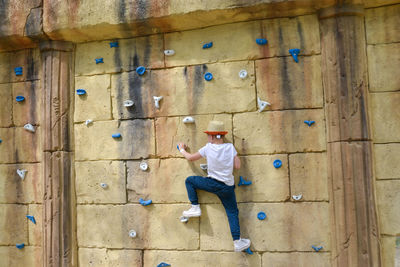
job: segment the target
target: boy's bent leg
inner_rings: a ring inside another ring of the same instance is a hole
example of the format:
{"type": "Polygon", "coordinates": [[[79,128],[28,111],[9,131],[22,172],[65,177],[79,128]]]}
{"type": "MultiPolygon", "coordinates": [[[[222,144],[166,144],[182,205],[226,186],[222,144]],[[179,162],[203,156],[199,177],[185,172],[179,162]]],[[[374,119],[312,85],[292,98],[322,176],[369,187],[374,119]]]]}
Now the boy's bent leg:
{"type": "Polygon", "coordinates": [[[188,197],[190,201],[193,205],[198,205],[198,198],[196,190],[197,189],[203,190],[209,192],[215,193],[219,190],[221,189],[221,185],[216,181],[213,179],[200,176],[189,176],[185,181],[186,188],[188,193],[188,197]]]}
{"type": "Polygon", "coordinates": [[[227,186],[228,188],[222,192],[220,192],[217,194],[221,201],[225,209],[230,227],[231,233],[233,240],[239,240],[240,238],[240,228],[239,219],[238,217],[239,211],[237,207],[236,197],[235,195],[234,186],[227,186]]]}

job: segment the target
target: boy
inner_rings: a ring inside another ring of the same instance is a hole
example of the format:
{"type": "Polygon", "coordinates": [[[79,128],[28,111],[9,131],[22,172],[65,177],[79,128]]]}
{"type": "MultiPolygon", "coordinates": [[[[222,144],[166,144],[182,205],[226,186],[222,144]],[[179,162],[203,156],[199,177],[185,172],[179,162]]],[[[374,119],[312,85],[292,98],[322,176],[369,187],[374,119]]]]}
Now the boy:
{"type": "Polygon", "coordinates": [[[234,245],[234,250],[237,252],[242,251],[250,247],[250,240],[240,238],[240,229],[237,204],[234,190],[235,186],[234,183],[233,168],[240,169],[240,160],[232,143],[224,143],[223,138],[227,131],[225,131],[223,122],[217,121],[210,121],[208,128],[205,132],[208,136],[208,143],[197,152],[193,154],[188,153],[185,149],[187,146],[183,143],[178,144],[179,150],[186,159],[190,161],[194,161],[203,157],[207,159],[208,171],[208,177],[194,176],[188,177],[185,182],[189,199],[193,206],[188,210],[183,212],[183,217],[200,217],[201,211],[197,195],[196,189],[199,189],[216,194],[221,201],[225,209],[229,223],[234,245]]]}

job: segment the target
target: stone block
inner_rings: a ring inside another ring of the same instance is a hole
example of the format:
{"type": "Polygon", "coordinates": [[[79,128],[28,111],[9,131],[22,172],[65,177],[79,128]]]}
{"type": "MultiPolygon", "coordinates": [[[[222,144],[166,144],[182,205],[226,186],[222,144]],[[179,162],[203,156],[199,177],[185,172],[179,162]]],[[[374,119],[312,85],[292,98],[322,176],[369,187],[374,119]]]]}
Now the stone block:
{"type": "Polygon", "coordinates": [[[143,266],[142,259],[142,251],[136,250],[113,250],[93,248],[79,248],[79,266],[104,267],[110,267],[139,266],[143,266]]]}
{"type": "Polygon", "coordinates": [[[272,104],[269,108],[273,110],[286,109],[323,107],[323,89],[322,85],[320,56],[313,56],[311,57],[299,57],[299,62],[297,63],[290,57],[270,58],[256,61],[257,92],[257,96],[272,104]]]}
{"type": "Polygon", "coordinates": [[[126,203],[126,188],[125,167],[125,163],[121,161],[92,161],[88,162],[75,162],[76,180],[75,184],[76,186],[76,191],[77,203],[126,203]],[[107,188],[100,187],[102,183],[107,184],[107,188]]]}
{"type": "Polygon", "coordinates": [[[19,82],[29,80],[37,80],[40,78],[39,74],[39,69],[41,68],[40,61],[40,54],[38,49],[27,49],[23,50],[20,50],[16,52],[8,52],[0,53],[0,83],[19,82]],[[22,67],[23,69],[22,75],[18,76],[15,74],[14,69],[17,67],[22,67]]]}
{"type": "Polygon", "coordinates": [[[181,153],[177,150],[177,142],[183,142],[189,146],[188,152],[193,153],[197,152],[199,149],[207,144],[207,135],[203,132],[207,130],[208,124],[211,120],[218,120],[224,122],[225,127],[228,132],[224,141],[232,143],[232,115],[228,114],[211,114],[209,115],[201,115],[191,116],[195,119],[195,124],[187,124],[183,123],[184,116],[180,117],[163,117],[157,118],[155,123],[156,131],[157,155],[161,157],[182,157],[181,153]]]}
{"type": "Polygon", "coordinates": [[[0,144],[0,163],[31,162],[36,162],[40,161],[40,131],[40,127],[36,127],[36,133],[29,132],[22,127],[18,127],[16,128],[0,128],[0,138],[2,141],[0,144]]]}
{"type": "Polygon", "coordinates": [[[365,9],[365,16],[366,37],[368,45],[369,44],[389,43],[394,42],[400,42],[400,33],[397,26],[400,24],[400,5],[394,5],[390,6],[377,8],[365,9]]]}
{"type": "Polygon", "coordinates": [[[327,166],[327,157],[326,153],[301,153],[299,154],[293,154],[289,155],[290,175],[290,186],[292,195],[297,195],[302,194],[302,198],[301,201],[329,201],[328,187],[327,166]]]}
{"type": "Polygon", "coordinates": [[[0,203],[41,203],[43,199],[43,188],[41,170],[41,164],[16,164],[8,165],[0,164],[0,177],[4,177],[0,181],[0,192],[4,192],[0,196],[0,203]],[[23,181],[17,173],[17,169],[23,169],[27,170],[23,181]]]}
{"type": "Polygon", "coordinates": [[[394,44],[370,45],[367,46],[368,65],[369,83],[369,87],[371,92],[395,91],[400,91],[400,53],[395,52],[400,50],[400,43],[392,43],[394,44]]]}
{"type": "MultiPolygon", "coordinates": [[[[256,156],[252,156],[240,157],[241,163],[241,167],[238,173],[246,179],[252,181],[252,185],[246,186],[236,187],[237,202],[249,202],[284,201],[289,199],[289,183],[288,162],[287,155],[258,155],[256,156]],[[273,165],[274,160],[279,159],[282,161],[282,167],[277,169],[273,165]]],[[[235,180],[238,186],[239,179],[238,174],[235,180]]]]}
{"type": "Polygon", "coordinates": [[[148,250],[144,252],[144,267],[152,267],[156,266],[162,262],[165,262],[175,267],[184,267],[189,266],[193,267],[216,266],[228,266],[247,267],[245,266],[257,267],[261,267],[261,256],[257,253],[250,256],[244,253],[230,252],[216,252],[194,251],[175,251],[153,250],[148,250]]]}
{"type": "Polygon", "coordinates": [[[38,246],[42,246],[42,238],[43,234],[42,223],[42,218],[43,206],[39,204],[30,204],[28,209],[28,213],[25,215],[29,215],[34,216],[36,223],[37,224],[35,224],[26,218],[28,224],[29,240],[29,245],[38,246]]]}
{"type": "Polygon", "coordinates": [[[376,181],[376,192],[377,198],[378,212],[380,219],[380,230],[381,234],[392,235],[400,235],[400,205],[397,203],[400,203],[400,180],[392,180],[384,181],[386,180],[376,181]]]}
{"type": "Polygon", "coordinates": [[[254,79],[254,67],[252,62],[234,62],[192,66],[148,71],[142,77],[133,72],[112,75],[112,88],[111,92],[114,118],[122,119],[137,118],[145,118],[157,116],[171,116],[205,114],[216,113],[228,113],[249,111],[256,110],[256,103],[254,79]],[[122,105],[125,100],[131,100],[135,102],[134,107],[128,109],[122,105]],[[163,96],[158,110],[155,106],[153,96],[163,96]],[[241,69],[246,69],[248,73],[248,77],[242,80],[238,74],[241,69]],[[212,73],[213,77],[212,81],[206,81],[204,75],[208,72],[212,73]]]}
{"type": "Polygon", "coordinates": [[[18,266],[29,266],[36,267],[43,266],[43,255],[41,247],[30,246],[26,246],[21,250],[17,249],[13,243],[13,246],[0,246],[0,256],[1,260],[0,265],[1,267],[18,266]]]}
{"type": "Polygon", "coordinates": [[[21,127],[28,123],[35,125],[40,124],[42,102],[41,98],[42,98],[40,83],[39,81],[32,82],[16,83],[10,84],[13,91],[12,104],[14,124],[21,127]],[[21,95],[26,99],[22,102],[18,102],[15,100],[17,96],[21,95]]]}
{"type": "MultiPolygon", "coordinates": [[[[241,237],[248,238],[252,241],[252,248],[256,251],[278,251],[282,252],[299,251],[313,251],[311,245],[322,245],[325,251],[330,251],[330,230],[329,207],[329,203],[301,203],[243,203],[238,205],[239,209],[239,217],[241,229],[241,237]],[[264,220],[258,220],[257,215],[260,211],[265,212],[268,218],[264,220]]],[[[227,218],[224,209],[222,205],[212,204],[202,205],[202,216],[200,222],[200,234],[201,232],[200,244],[201,250],[233,250],[233,246],[227,218]]]]}
{"type": "Polygon", "coordinates": [[[146,158],[150,155],[155,155],[154,121],[150,120],[134,120],[130,121],[113,121],[95,122],[87,127],[85,124],[75,125],[75,136],[76,158],[78,160],[123,159],[133,159],[146,158]],[[112,134],[120,133],[122,138],[112,138],[112,134]]]}
{"type": "Polygon", "coordinates": [[[315,109],[311,110],[299,110],[277,111],[258,112],[238,114],[234,114],[233,120],[234,142],[239,154],[279,153],[294,152],[310,152],[325,151],[326,147],[325,124],[324,113],[322,109],[315,109]],[[315,122],[310,128],[303,120],[314,120],[315,122]]]}
{"type": "Polygon", "coordinates": [[[12,109],[13,103],[12,84],[0,84],[0,115],[1,113],[0,120],[0,127],[8,127],[12,126],[13,122],[12,117],[13,116],[12,109]]]}
{"type": "Polygon", "coordinates": [[[139,37],[137,38],[114,40],[118,42],[118,47],[110,47],[110,41],[93,42],[78,44],[76,50],[76,75],[87,75],[109,73],[114,73],[124,71],[130,71],[134,70],[139,66],[144,66],[147,68],[160,68],[164,67],[163,36],[161,35],[149,35],[151,36],[139,37]],[[95,59],[102,58],[104,63],[96,64],[95,59]]]}
{"type": "Polygon", "coordinates": [[[86,121],[87,119],[98,120],[108,120],[112,119],[111,109],[110,90],[110,75],[94,75],[96,76],[82,77],[75,77],[75,89],[85,89],[87,93],[84,95],[77,95],[75,90],[74,94],[75,96],[75,105],[74,118],[75,122],[86,121]]]}
{"type": "Polygon", "coordinates": [[[263,267],[281,267],[294,266],[292,265],[298,266],[305,267],[303,266],[312,267],[331,267],[330,254],[326,253],[321,252],[317,253],[303,253],[299,252],[285,253],[275,253],[265,252],[262,257],[263,267]]]}
{"type": "Polygon", "coordinates": [[[14,246],[18,243],[24,243],[27,245],[28,241],[27,222],[26,216],[27,212],[27,206],[23,205],[9,204],[0,204],[0,225],[2,226],[0,238],[0,245],[12,245],[14,246]]]}
{"type": "Polygon", "coordinates": [[[370,111],[373,139],[374,143],[400,142],[400,135],[398,134],[400,131],[400,110],[398,106],[400,102],[400,92],[395,92],[391,93],[382,93],[370,94],[370,111]]]}
{"type": "Polygon", "coordinates": [[[190,220],[187,224],[183,224],[179,221],[182,211],[188,205],[167,205],[159,204],[147,206],[142,206],[138,204],[130,204],[126,205],[78,205],[77,210],[77,232],[78,246],[83,247],[127,248],[142,249],[164,249],[193,250],[199,248],[199,223],[198,219],[190,220]],[[137,238],[131,238],[128,233],[133,228],[137,234],[137,238]],[[114,226],[110,229],[110,225],[114,226]]]}
{"type": "Polygon", "coordinates": [[[382,266],[396,266],[395,264],[396,250],[396,237],[386,236],[382,237],[381,238],[381,243],[382,249],[381,247],[382,255],[382,266]]]}
{"type": "Polygon", "coordinates": [[[374,144],[374,154],[375,170],[375,174],[377,179],[385,179],[400,178],[400,167],[399,163],[400,155],[400,143],[392,143],[390,144],[374,144]]]}

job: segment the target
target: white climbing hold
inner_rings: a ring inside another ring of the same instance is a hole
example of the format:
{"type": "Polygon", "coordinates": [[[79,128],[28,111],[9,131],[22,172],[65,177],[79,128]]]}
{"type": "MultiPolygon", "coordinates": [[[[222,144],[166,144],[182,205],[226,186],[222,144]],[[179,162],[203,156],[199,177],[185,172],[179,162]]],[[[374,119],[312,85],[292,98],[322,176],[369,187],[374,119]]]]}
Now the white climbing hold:
{"type": "Polygon", "coordinates": [[[300,195],[293,195],[292,198],[296,201],[300,200],[302,198],[302,194],[298,194],[300,195]]]}
{"type": "Polygon", "coordinates": [[[167,56],[171,56],[175,54],[175,51],[173,50],[164,50],[164,54],[167,56]]]}
{"type": "Polygon", "coordinates": [[[134,104],[135,103],[131,100],[125,100],[124,102],[124,106],[127,107],[132,107],[134,104]]]}
{"type": "Polygon", "coordinates": [[[153,98],[155,102],[155,106],[158,110],[160,108],[159,103],[162,98],[163,100],[163,96],[153,96],[153,98]]]}
{"type": "Polygon", "coordinates": [[[87,126],[92,123],[93,123],[93,120],[89,119],[85,121],[85,125],[87,126]]]}
{"type": "Polygon", "coordinates": [[[239,76],[242,80],[243,79],[247,77],[247,71],[245,70],[240,70],[239,72],[239,76]]]}
{"type": "Polygon", "coordinates": [[[100,186],[104,189],[108,188],[108,184],[104,183],[100,183],[100,186]]]}
{"type": "Polygon", "coordinates": [[[25,169],[17,169],[17,173],[20,177],[23,181],[24,180],[27,170],[25,169]]]}
{"type": "Polygon", "coordinates": [[[135,230],[131,230],[129,231],[129,235],[131,238],[135,238],[137,235],[136,231],[135,230]]]}
{"type": "Polygon", "coordinates": [[[206,164],[200,164],[200,168],[203,170],[207,170],[208,169],[208,165],[206,164]]]}
{"type": "Polygon", "coordinates": [[[268,102],[264,101],[262,101],[258,96],[257,101],[259,109],[258,112],[262,112],[266,107],[266,106],[270,105],[268,106],[272,105],[268,102]]]}
{"type": "Polygon", "coordinates": [[[190,116],[186,117],[183,119],[183,123],[194,123],[195,121],[193,117],[188,117],[190,116]]]}
{"type": "Polygon", "coordinates": [[[182,223],[184,223],[188,222],[189,218],[184,216],[182,216],[179,218],[182,223]]]}
{"type": "Polygon", "coordinates": [[[148,168],[148,164],[145,162],[141,162],[139,166],[142,171],[146,171],[148,168]]]}
{"type": "Polygon", "coordinates": [[[25,124],[24,126],[24,130],[25,128],[26,130],[31,132],[35,132],[35,129],[33,125],[31,124],[25,124]]]}

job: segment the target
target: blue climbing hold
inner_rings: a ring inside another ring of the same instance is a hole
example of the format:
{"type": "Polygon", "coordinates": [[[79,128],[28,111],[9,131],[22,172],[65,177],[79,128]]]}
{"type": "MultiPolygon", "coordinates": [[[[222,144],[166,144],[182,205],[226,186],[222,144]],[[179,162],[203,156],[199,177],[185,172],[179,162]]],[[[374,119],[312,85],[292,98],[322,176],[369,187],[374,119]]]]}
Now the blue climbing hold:
{"type": "Polygon", "coordinates": [[[172,266],[170,264],[163,262],[161,262],[161,263],[156,266],[159,267],[163,267],[172,266]]]}
{"type": "Polygon", "coordinates": [[[278,159],[274,161],[273,164],[275,168],[280,168],[282,165],[282,161],[278,159]]]}
{"type": "Polygon", "coordinates": [[[36,220],[35,220],[34,216],[28,215],[26,215],[27,218],[35,224],[36,224],[36,220]]]}
{"type": "Polygon", "coordinates": [[[322,249],[324,248],[321,246],[316,246],[312,245],[311,247],[317,252],[318,252],[322,249]]]}
{"type": "Polygon", "coordinates": [[[85,95],[86,93],[87,92],[83,89],[78,89],[76,91],[78,96],[79,95],[85,95]]]}
{"type": "Polygon", "coordinates": [[[18,67],[14,68],[15,75],[17,76],[21,76],[23,73],[23,68],[21,67],[18,67]]]}
{"type": "Polygon", "coordinates": [[[2,143],[2,139],[0,139],[0,143],[2,143]]]}
{"type": "Polygon", "coordinates": [[[206,81],[210,81],[214,78],[213,77],[212,73],[207,72],[204,77],[206,81]]]}
{"type": "Polygon", "coordinates": [[[298,48],[294,49],[289,49],[289,52],[292,56],[296,63],[298,63],[298,54],[300,53],[300,49],[296,49],[298,48]]]}
{"type": "Polygon", "coordinates": [[[142,206],[146,206],[151,204],[152,202],[152,200],[151,199],[147,200],[146,201],[141,198],[140,197],[139,202],[142,206]]]}
{"type": "Polygon", "coordinates": [[[114,133],[116,134],[112,134],[112,138],[121,138],[121,134],[119,133],[114,133]]]}
{"type": "Polygon", "coordinates": [[[251,185],[252,183],[252,181],[247,181],[241,176],[240,175],[240,180],[238,184],[238,186],[247,185],[251,185]]]}
{"type": "Polygon", "coordinates": [[[25,244],[23,243],[20,243],[16,244],[16,246],[19,250],[20,249],[24,248],[25,244]]]}
{"type": "Polygon", "coordinates": [[[309,127],[316,122],[314,121],[305,120],[304,123],[306,123],[309,127]]]}
{"type": "Polygon", "coordinates": [[[208,42],[210,43],[206,43],[203,45],[203,49],[207,49],[212,47],[213,46],[213,42],[208,42]]]}
{"type": "Polygon", "coordinates": [[[257,214],[257,218],[260,220],[262,220],[266,219],[266,214],[264,212],[260,212],[257,214]]]}
{"type": "Polygon", "coordinates": [[[103,63],[104,63],[103,58],[96,58],[95,60],[96,64],[103,63]]]}
{"type": "Polygon", "coordinates": [[[268,43],[267,39],[263,38],[258,38],[257,40],[256,38],[256,43],[259,45],[266,45],[268,43]]]}
{"type": "Polygon", "coordinates": [[[141,66],[140,66],[137,68],[136,69],[137,74],[141,76],[145,73],[146,69],[145,67],[141,66]]]}
{"type": "Polygon", "coordinates": [[[246,249],[245,252],[249,254],[249,255],[253,255],[254,254],[251,250],[250,247],[246,249]]]}
{"type": "Polygon", "coordinates": [[[118,42],[111,42],[109,43],[110,47],[111,48],[116,47],[120,47],[119,46],[118,42]]]}
{"type": "Polygon", "coordinates": [[[25,100],[25,97],[23,96],[17,96],[16,99],[17,102],[21,102],[25,100]]]}

